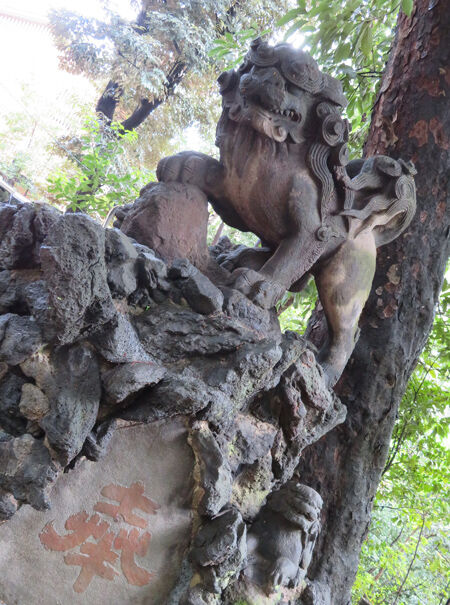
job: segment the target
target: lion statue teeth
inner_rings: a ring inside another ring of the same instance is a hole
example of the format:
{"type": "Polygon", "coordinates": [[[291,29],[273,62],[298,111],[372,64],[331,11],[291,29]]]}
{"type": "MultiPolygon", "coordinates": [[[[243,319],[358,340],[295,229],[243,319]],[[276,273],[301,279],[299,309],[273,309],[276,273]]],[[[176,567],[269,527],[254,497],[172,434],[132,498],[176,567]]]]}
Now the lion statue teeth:
{"type": "Polygon", "coordinates": [[[156,172],[160,181],[177,181],[198,186],[207,196],[215,210],[228,225],[243,231],[251,231],[259,237],[262,245],[223,260],[225,266],[231,270],[230,285],[240,290],[256,303],[266,308],[273,307],[286,290],[297,291],[306,284],[310,275],[314,277],[328,323],[329,339],[318,355],[329,384],[333,385],[341,374],[355,345],[359,317],[370,291],[375,270],[376,248],[391,241],[406,229],[416,210],[413,163],[381,156],[349,162],[347,146],[350,124],[341,115],[346,103],[340,82],[321,71],[310,55],[287,44],[272,46],[257,38],[253,43],[243,63],[238,69],[225,72],[218,77],[223,111],[217,126],[216,143],[220,150],[220,160],[195,152],[183,152],[160,161],[156,172]]]}

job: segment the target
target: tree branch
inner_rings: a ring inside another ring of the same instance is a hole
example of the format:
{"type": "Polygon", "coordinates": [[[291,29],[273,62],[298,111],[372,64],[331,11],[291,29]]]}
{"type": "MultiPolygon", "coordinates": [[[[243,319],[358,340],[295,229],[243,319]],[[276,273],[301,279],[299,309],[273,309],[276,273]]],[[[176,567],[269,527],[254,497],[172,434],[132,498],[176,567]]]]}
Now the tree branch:
{"type": "Polygon", "coordinates": [[[412,568],[412,566],[416,558],[421,539],[424,527],[425,521],[425,516],[422,517],[422,523],[418,538],[416,544],[415,550],[412,558],[409,565],[405,576],[396,594],[395,600],[393,605],[396,605],[412,568]]]}
{"type": "Polygon", "coordinates": [[[212,246],[216,245],[218,242],[222,233],[224,226],[224,222],[222,221],[219,226],[215,234],[214,238],[212,242],[212,246]]]}
{"type": "Polygon", "coordinates": [[[123,90],[117,82],[110,80],[98,101],[96,107],[96,112],[106,118],[108,125],[112,122],[117,105],[123,93],[123,90]]]}
{"type": "Polygon", "coordinates": [[[292,305],[294,301],[294,296],[290,296],[284,304],[278,309],[277,313],[277,317],[278,317],[292,305]]]}
{"type": "Polygon", "coordinates": [[[128,130],[132,130],[138,127],[147,117],[173,93],[176,87],[181,81],[187,72],[188,70],[186,63],[177,60],[171,68],[167,77],[167,81],[163,95],[155,98],[151,101],[145,98],[141,99],[139,106],[135,110],[129,117],[121,123],[121,127],[124,131],[128,130]]]}

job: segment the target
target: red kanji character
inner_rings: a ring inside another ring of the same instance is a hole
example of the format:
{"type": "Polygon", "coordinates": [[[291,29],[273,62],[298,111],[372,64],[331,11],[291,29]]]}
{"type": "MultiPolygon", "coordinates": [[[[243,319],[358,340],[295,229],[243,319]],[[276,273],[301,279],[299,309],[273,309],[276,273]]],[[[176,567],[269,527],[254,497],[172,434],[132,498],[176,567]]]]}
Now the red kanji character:
{"type": "Polygon", "coordinates": [[[150,514],[155,514],[159,506],[149,498],[143,496],[144,486],[141,482],[135,482],[128,488],[112,484],[106,486],[102,489],[101,494],[106,497],[119,502],[119,506],[103,502],[99,502],[94,506],[94,510],[111,516],[116,520],[120,515],[128,524],[143,528],[147,528],[147,521],[132,512],[134,507],[150,514]]]}
{"type": "Polygon", "coordinates": [[[140,586],[148,584],[153,574],[137,566],[134,560],[135,553],[142,557],[147,553],[151,537],[150,533],[146,532],[139,537],[139,531],[133,528],[129,533],[122,528],[119,533],[114,542],[114,549],[122,551],[120,563],[121,563],[121,568],[129,584],[140,586]]]}
{"type": "Polygon", "coordinates": [[[95,514],[89,518],[89,515],[84,511],[75,514],[69,517],[64,525],[66,529],[73,532],[62,536],[57,533],[53,526],[53,521],[46,524],[39,536],[41,542],[46,548],[56,551],[63,551],[68,550],[83,543],[88,537],[93,536],[96,540],[103,536],[110,526],[109,523],[103,521],[99,523],[100,519],[99,515],[95,514]]]}
{"type": "Polygon", "coordinates": [[[115,575],[119,573],[109,566],[105,565],[105,562],[114,562],[119,556],[111,550],[112,543],[114,539],[114,535],[108,531],[98,543],[86,543],[81,546],[80,552],[89,556],[83,556],[80,554],[70,553],[65,555],[64,559],[67,565],[77,565],[81,566],[81,571],[73,587],[76,592],[81,593],[85,591],[94,576],[96,575],[109,580],[113,580],[115,575]]]}

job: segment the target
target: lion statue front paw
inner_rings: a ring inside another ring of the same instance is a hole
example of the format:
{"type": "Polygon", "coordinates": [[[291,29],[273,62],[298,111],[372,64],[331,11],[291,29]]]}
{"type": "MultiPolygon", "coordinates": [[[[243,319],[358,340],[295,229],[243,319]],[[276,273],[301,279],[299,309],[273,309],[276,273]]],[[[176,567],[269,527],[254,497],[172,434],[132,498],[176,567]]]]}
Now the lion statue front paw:
{"type": "Polygon", "coordinates": [[[278,283],[267,279],[260,273],[251,269],[245,268],[238,268],[233,271],[228,285],[238,290],[259,306],[265,309],[269,309],[275,306],[276,302],[282,297],[285,291],[285,287],[278,283]]]}
{"type": "Polygon", "coordinates": [[[297,576],[298,568],[291,560],[285,557],[280,557],[275,562],[269,572],[268,581],[268,587],[271,592],[279,586],[292,586],[297,576]]]}

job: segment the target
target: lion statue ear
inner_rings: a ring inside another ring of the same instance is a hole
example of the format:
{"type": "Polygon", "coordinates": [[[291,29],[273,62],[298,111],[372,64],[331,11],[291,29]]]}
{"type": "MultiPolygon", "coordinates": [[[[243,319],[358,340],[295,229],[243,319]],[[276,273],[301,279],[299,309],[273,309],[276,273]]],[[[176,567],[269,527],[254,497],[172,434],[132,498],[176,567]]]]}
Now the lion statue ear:
{"type": "Polygon", "coordinates": [[[222,95],[232,89],[237,83],[239,79],[238,75],[235,70],[231,69],[232,70],[222,72],[219,76],[217,80],[219,87],[219,91],[222,95]]]}

